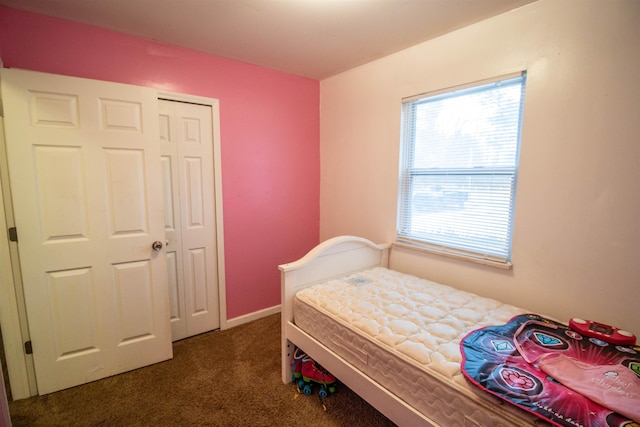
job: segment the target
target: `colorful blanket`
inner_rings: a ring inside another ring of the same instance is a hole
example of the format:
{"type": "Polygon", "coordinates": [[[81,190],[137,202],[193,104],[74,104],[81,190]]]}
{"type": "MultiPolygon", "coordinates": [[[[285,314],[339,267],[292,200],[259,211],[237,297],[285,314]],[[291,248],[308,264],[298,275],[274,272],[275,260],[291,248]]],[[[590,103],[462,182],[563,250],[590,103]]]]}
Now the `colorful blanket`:
{"type": "Polygon", "coordinates": [[[518,331],[518,337],[524,336],[530,348],[537,347],[540,352],[559,352],[583,362],[598,365],[623,365],[640,377],[640,346],[628,346],[612,345],[600,340],[583,336],[564,325],[533,314],[518,315],[504,325],[487,327],[473,331],[461,341],[462,371],[466,378],[484,390],[501,398],[558,426],[611,427],[640,427],[640,420],[633,421],[602,406],[564,386],[540,370],[536,364],[530,364],[521,357],[515,344],[514,336],[518,331]]]}

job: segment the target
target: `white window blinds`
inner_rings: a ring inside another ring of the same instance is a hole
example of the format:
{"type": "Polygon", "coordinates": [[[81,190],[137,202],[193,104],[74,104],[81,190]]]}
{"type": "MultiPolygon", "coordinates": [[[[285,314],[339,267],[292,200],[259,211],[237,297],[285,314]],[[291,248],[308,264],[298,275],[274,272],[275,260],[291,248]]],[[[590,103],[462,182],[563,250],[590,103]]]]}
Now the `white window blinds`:
{"type": "Polygon", "coordinates": [[[518,161],[521,118],[525,81],[525,72],[517,76],[452,91],[419,97],[402,102],[402,120],[400,180],[398,227],[398,240],[420,245],[427,248],[506,264],[510,263],[511,240],[518,161]]]}

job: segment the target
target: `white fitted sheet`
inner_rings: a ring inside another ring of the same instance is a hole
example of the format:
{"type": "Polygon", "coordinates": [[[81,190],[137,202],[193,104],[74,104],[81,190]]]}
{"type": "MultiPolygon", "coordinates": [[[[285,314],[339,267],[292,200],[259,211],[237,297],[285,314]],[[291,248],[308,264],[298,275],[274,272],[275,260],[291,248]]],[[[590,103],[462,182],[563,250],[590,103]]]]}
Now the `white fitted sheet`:
{"type": "Polygon", "coordinates": [[[523,309],[389,269],[379,267],[309,287],[297,293],[294,305],[294,318],[297,325],[347,361],[418,410],[443,426],[520,426],[546,425],[541,419],[511,406],[468,383],[460,371],[461,355],[459,345],[461,340],[468,332],[485,326],[504,324],[515,315],[525,313],[523,309]]]}

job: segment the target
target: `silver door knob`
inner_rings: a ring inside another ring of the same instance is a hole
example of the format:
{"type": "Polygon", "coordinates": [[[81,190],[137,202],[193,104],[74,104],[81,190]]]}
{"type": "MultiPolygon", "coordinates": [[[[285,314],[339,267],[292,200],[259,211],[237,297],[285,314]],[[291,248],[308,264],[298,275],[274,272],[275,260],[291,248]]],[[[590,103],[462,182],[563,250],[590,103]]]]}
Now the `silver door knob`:
{"type": "Polygon", "coordinates": [[[155,251],[160,251],[163,247],[163,243],[160,241],[156,241],[152,243],[152,249],[155,251]]]}

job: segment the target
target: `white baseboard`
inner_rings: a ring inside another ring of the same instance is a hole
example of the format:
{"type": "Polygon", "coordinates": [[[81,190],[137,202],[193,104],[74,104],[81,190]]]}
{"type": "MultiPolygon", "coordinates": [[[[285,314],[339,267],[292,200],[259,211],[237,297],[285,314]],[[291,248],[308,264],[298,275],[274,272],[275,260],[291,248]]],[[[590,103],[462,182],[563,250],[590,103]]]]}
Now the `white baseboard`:
{"type": "Polygon", "coordinates": [[[274,314],[281,312],[281,305],[277,305],[272,307],[261,310],[241,316],[226,320],[221,322],[221,330],[227,329],[247,323],[274,314]]]}

